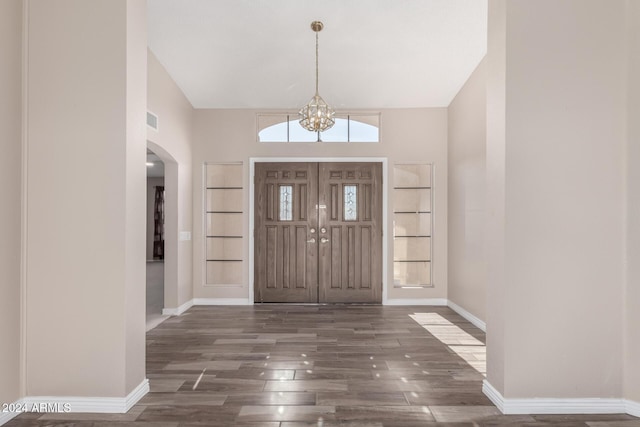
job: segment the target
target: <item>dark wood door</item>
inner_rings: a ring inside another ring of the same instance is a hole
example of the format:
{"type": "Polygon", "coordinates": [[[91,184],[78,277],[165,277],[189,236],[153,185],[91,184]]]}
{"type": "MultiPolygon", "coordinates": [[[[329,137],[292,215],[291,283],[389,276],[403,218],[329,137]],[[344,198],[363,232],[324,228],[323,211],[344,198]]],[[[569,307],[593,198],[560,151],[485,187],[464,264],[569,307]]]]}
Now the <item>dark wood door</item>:
{"type": "Polygon", "coordinates": [[[319,167],[319,221],[320,225],[319,284],[319,302],[348,302],[381,303],[382,274],[382,165],[378,163],[321,163],[319,167]]]}
{"type": "Polygon", "coordinates": [[[334,303],[345,302],[380,303],[382,287],[382,165],[378,163],[257,163],[255,169],[255,301],[260,302],[309,302],[334,303]]]}
{"type": "Polygon", "coordinates": [[[311,231],[317,222],[317,163],[256,163],[255,172],[255,301],[260,302],[317,302],[318,283],[317,268],[317,237],[311,231]]]}

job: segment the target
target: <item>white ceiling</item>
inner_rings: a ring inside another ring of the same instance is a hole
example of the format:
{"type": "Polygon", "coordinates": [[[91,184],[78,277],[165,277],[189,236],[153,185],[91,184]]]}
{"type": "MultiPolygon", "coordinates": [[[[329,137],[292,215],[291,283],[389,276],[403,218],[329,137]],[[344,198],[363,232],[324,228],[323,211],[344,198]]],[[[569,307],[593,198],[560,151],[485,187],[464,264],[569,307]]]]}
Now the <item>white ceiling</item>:
{"type": "Polygon", "coordinates": [[[320,51],[320,93],[328,103],[338,109],[422,107],[447,107],[486,52],[487,22],[487,0],[164,0],[148,0],[149,47],[180,87],[195,108],[223,108],[296,109],[305,104],[314,94],[315,36],[309,25],[314,20],[322,20],[325,29],[319,33],[320,51]]]}

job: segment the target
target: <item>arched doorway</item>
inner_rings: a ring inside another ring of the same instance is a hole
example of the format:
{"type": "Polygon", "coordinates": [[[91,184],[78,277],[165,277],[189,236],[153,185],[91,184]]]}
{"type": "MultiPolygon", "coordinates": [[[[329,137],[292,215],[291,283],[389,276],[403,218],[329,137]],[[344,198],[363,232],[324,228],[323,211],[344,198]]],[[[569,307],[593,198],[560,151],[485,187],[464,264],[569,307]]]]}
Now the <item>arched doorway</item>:
{"type": "Polygon", "coordinates": [[[147,330],[156,326],[169,315],[173,314],[171,307],[177,307],[178,303],[178,205],[178,164],[174,157],[159,145],[151,141],[147,141],[148,149],[154,153],[164,166],[163,187],[164,191],[163,204],[163,235],[164,239],[163,250],[163,293],[162,297],[163,303],[161,314],[163,316],[161,320],[153,320],[152,324],[147,324],[147,330]]]}

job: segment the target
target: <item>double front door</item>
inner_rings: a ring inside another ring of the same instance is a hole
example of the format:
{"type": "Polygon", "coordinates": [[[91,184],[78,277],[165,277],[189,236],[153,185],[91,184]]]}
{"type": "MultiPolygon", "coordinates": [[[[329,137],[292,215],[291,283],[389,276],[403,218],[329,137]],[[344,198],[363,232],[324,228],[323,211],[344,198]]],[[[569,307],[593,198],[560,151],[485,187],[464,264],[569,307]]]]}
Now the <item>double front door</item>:
{"type": "Polygon", "coordinates": [[[255,163],[255,302],[338,303],[342,302],[381,303],[382,285],[382,163],[255,163]]]}

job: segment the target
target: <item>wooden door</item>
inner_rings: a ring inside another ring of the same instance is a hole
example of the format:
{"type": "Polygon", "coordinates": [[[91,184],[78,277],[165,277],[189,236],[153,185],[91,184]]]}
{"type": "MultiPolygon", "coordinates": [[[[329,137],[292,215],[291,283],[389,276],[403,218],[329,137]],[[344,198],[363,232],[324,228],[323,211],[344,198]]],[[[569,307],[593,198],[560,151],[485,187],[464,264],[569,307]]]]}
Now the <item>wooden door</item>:
{"type": "Polygon", "coordinates": [[[317,234],[312,233],[312,229],[317,223],[317,163],[256,163],[255,172],[255,302],[297,302],[302,303],[317,302],[318,288],[317,263],[317,234]]]}
{"type": "Polygon", "coordinates": [[[321,163],[319,167],[319,247],[319,302],[337,303],[341,302],[380,303],[382,286],[382,165],[378,163],[321,163]]]}
{"type": "Polygon", "coordinates": [[[382,290],[382,165],[378,163],[255,163],[255,302],[380,303],[382,290]]]}

